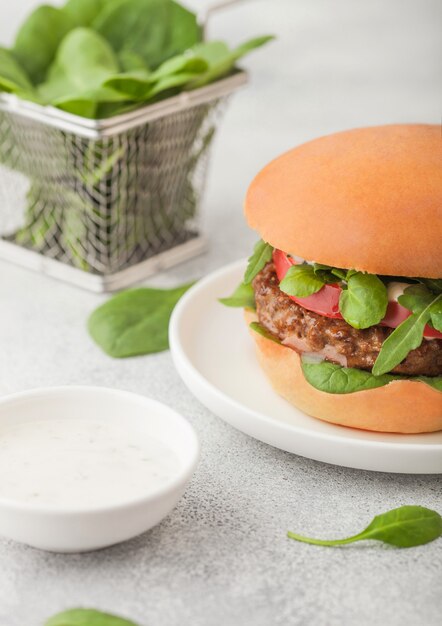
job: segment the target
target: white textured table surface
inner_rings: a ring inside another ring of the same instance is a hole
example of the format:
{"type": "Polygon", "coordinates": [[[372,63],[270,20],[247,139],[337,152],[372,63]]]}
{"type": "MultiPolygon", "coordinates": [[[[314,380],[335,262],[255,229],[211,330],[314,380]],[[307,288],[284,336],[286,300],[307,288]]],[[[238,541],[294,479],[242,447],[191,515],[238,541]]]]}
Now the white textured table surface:
{"type": "MultiPolygon", "coordinates": [[[[284,537],[288,528],[318,536],[337,536],[357,532],[377,513],[408,502],[442,510],[442,482],[440,477],[377,474],[334,467],[287,454],[253,440],[227,426],[198,403],[179,380],[168,354],[112,362],[91,343],[84,326],[88,313],[104,299],[7,264],[0,263],[0,392],[6,393],[39,386],[66,384],[97,384],[143,393],[169,404],[189,418],[201,438],[203,457],[194,479],[176,510],[158,528],[132,541],[97,553],[65,556],[44,553],[0,539],[0,626],[39,626],[47,616],[69,606],[89,605],[126,615],[144,626],[333,625],[438,626],[442,609],[442,541],[409,551],[388,549],[379,544],[332,549],[297,544],[284,537]]],[[[211,241],[210,253],[156,278],[151,284],[169,285],[200,276],[232,260],[247,255],[255,238],[242,221],[241,201],[249,181],[258,168],[281,151],[317,135],[359,125],[399,121],[439,121],[441,52],[437,0],[374,0],[370,3],[346,0],[276,0],[246,5],[217,18],[212,34],[235,41],[248,34],[276,32],[280,40],[246,62],[252,73],[252,84],[233,99],[215,147],[208,192],[204,206],[204,222],[211,241]]],[[[1,0],[0,40],[9,41],[18,19],[36,2],[24,0],[12,6],[1,0]]]]}

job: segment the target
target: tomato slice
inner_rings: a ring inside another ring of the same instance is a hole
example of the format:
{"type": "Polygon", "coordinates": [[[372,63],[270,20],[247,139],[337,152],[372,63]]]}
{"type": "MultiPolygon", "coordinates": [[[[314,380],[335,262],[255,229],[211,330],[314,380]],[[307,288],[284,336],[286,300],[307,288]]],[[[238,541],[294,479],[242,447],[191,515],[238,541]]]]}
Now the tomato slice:
{"type": "MultiPolygon", "coordinates": [[[[305,308],[329,318],[336,318],[343,319],[339,311],[339,297],[342,290],[337,284],[324,285],[319,291],[312,295],[304,298],[300,298],[293,296],[288,296],[293,300],[305,308]]],[[[276,271],[279,281],[282,280],[290,267],[297,264],[296,261],[281,251],[275,249],[273,253],[273,259],[276,271]]]]}
{"type": "MultiPolygon", "coordinates": [[[[327,284],[314,294],[304,298],[288,296],[294,301],[306,309],[330,318],[343,319],[339,311],[339,299],[342,288],[337,284],[327,284]]],[[[409,316],[411,312],[396,301],[392,301],[388,303],[386,315],[380,324],[388,327],[395,328],[409,316]]],[[[273,253],[273,259],[277,276],[280,282],[284,278],[289,268],[293,265],[298,264],[295,260],[276,248],[273,253]]],[[[442,333],[431,327],[426,325],[424,332],[424,337],[442,339],[442,333]]]]}

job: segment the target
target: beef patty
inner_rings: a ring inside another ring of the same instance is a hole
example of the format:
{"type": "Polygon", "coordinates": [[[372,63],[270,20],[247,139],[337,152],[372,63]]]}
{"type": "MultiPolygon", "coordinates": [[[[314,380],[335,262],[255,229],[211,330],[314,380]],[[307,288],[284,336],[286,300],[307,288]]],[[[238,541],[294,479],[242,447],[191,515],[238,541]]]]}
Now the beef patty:
{"type": "MultiPolygon", "coordinates": [[[[383,342],[391,334],[392,329],[378,325],[362,330],[355,329],[343,320],[328,318],[303,308],[279,289],[279,281],[276,274],[274,264],[270,261],[254,279],[253,286],[255,293],[257,312],[260,324],[283,343],[299,352],[319,353],[329,361],[349,367],[368,370],[372,368],[383,342]]],[[[428,340],[424,339],[420,347],[410,352],[407,356],[392,372],[405,375],[413,375],[442,376],[442,340],[436,339],[428,340]]]]}

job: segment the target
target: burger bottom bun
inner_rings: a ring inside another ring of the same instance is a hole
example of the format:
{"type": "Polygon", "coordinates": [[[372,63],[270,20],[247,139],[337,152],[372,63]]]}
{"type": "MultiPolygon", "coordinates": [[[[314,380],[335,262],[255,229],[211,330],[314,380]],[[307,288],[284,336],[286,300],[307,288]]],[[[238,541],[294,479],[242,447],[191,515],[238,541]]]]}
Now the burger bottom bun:
{"type": "MultiPolygon", "coordinates": [[[[292,404],[309,415],[334,424],[371,431],[398,433],[422,433],[442,430],[442,394],[424,383],[405,380],[393,382],[383,387],[347,394],[329,394],[316,389],[307,382],[302,372],[300,355],[294,350],[267,339],[254,331],[249,330],[256,344],[258,359],[261,366],[276,392],[292,404]]],[[[245,312],[247,324],[257,319],[254,313],[245,312]]]]}

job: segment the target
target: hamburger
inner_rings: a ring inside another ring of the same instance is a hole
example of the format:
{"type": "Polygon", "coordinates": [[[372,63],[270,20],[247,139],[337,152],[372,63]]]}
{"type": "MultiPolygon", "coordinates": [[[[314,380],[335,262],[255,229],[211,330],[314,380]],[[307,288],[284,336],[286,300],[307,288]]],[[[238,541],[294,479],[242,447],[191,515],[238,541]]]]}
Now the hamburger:
{"type": "Polygon", "coordinates": [[[442,430],[442,153],[441,132],[439,126],[418,124],[363,128],[337,133],[305,143],[272,161],[253,179],[245,198],[245,213],[248,223],[261,236],[249,260],[243,281],[230,298],[221,299],[225,305],[243,307],[263,370],[279,395],[312,417],[353,428],[396,433],[421,433],[442,430]]]}

